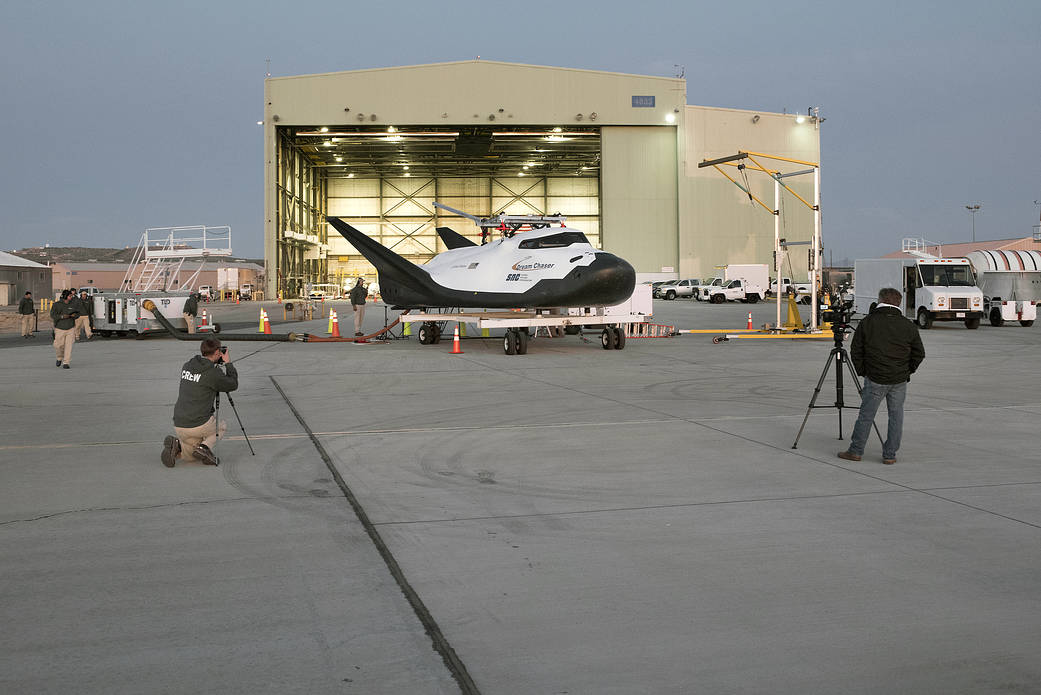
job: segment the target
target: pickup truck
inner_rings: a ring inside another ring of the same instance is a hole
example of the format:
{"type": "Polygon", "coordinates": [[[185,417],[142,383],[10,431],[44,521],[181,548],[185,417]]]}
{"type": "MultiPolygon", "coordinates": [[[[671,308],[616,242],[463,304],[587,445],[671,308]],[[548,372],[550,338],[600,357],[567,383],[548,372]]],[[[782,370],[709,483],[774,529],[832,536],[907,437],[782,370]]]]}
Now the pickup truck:
{"type": "Polygon", "coordinates": [[[657,288],[657,292],[658,296],[667,300],[672,300],[678,297],[689,297],[693,296],[694,290],[699,284],[699,279],[685,279],[670,283],[664,284],[657,288]]]}
{"type": "Polygon", "coordinates": [[[725,283],[722,277],[715,277],[710,279],[706,279],[695,288],[694,297],[696,301],[709,301],[709,297],[712,289],[720,287],[725,283]]]}
{"type": "MultiPolygon", "coordinates": [[[[797,295],[809,295],[811,292],[811,285],[809,282],[803,283],[794,283],[788,278],[781,278],[781,294],[786,294],[791,287],[797,295]]],[[[768,295],[772,296],[777,294],[778,290],[777,288],[778,284],[776,279],[771,281],[768,295]]]]}
{"type": "Polygon", "coordinates": [[[746,286],[739,278],[731,281],[720,287],[713,287],[707,288],[709,292],[708,299],[713,303],[722,303],[726,301],[731,301],[738,300],[744,303],[755,303],[763,299],[762,289],[751,285],[746,286]]]}

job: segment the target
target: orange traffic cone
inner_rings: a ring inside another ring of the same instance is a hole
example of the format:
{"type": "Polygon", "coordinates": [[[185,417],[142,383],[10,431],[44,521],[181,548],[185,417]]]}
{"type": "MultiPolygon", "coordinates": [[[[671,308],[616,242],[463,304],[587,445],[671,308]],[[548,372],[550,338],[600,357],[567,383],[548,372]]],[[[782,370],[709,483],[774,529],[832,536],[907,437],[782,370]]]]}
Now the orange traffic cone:
{"type": "Polygon", "coordinates": [[[460,341],[459,328],[457,324],[454,332],[453,345],[452,351],[449,353],[454,355],[459,354],[463,354],[463,351],[461,350],[460,341]]]}
{"type": "Polygon", "coordinates": [[[339,328],[338,317],[334,313],[332,316],[332,328],[331,337],[336,338],[340,338],[341,336],[339,328]]]}
{"type": "Polygon", "coordinates": [[[263,319],[264,333],[269,335],[272,334],[271,326],[270,325],[269,318],[265,311],[263,315],[263,319]]]}
{"type": "Polygon", "coordinates": [[[753,329],[752,316],[751,312],[748,313],[747,322],[747,329],[753,329]]]}
{"type": "Polygon", "coordinates": [[[202,319],[200,327],[208,327],[208,318],[206,309],[203,309],[202,315],[202,319]]]}

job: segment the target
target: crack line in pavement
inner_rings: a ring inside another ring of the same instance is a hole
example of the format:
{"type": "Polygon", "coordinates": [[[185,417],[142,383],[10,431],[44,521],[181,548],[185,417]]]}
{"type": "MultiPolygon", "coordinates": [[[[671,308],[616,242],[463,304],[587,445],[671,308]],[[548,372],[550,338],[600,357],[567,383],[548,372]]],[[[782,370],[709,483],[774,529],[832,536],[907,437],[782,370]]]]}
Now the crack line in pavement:
{"type": "Polygon", "coordinates": [[[212,500],[196,500],[139,506],[97,507],[67,510],[63,510],[31,518],[15,519],[0,521],[0,526],[12,524],[32,522],[73,514],[114,511],[137,511],[179,507],[184,506],[249,501],[264,501],[272,499],[277,499],[281,500],[306,498],[315,499],[321,499],[309,494],[294,494],[292,495],[256,497],[223,498],[212,500]]]}
{"type": "Polygon", "coordinates": [[[874,495],[905,494],[912,490],[883,490],[874,491],[795,496],[754,498],[654,505],[642,505],[626,507],[519,514],[466,517],[455,517],[447,519],[420,519],[404,521],[375,522],[376,526],[390,526],[436,524],[488,520],[498,520],[528,518],[542,518],[622,512],[674,509],[765,502],[775,502],[825,499],[874,495]]]}
{"type": "Polygon", "coordinates": [[[416,591],[407,580],[401,567],[382,538],[357,498],[345,481],[334,464],[330,456],[275,378],[271,375],[270,379],[292,413],[307,433],[317,451],[357,516],[405,597],[413,609],[433,643],[434,648],[441,656],[449,671],[456,680],[464,695],[480,695],[480,691],[470,676],[466,667],[444,635],[436,621],[416,591]]]}

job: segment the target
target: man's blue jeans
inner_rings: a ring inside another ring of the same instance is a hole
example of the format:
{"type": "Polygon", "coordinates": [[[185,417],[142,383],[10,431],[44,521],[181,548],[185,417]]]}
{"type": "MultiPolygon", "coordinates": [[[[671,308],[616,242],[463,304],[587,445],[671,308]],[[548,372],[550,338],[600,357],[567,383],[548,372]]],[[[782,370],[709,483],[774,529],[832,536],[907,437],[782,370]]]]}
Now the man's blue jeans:
{"type": "Polygon", "coordinates": [[[883,445],[882,459],[894,459],[901,443],[903,420],[903,408],[907,390],[907,381],[896,384],[878,384],[865,377],[864,380],[862,401],[857,421],[854,426],[848,451],[859,456],[863,455],[866,443],[871,433],[873,421],[883,399],[887,402],[888,422],[887,438],[883,445]]]}

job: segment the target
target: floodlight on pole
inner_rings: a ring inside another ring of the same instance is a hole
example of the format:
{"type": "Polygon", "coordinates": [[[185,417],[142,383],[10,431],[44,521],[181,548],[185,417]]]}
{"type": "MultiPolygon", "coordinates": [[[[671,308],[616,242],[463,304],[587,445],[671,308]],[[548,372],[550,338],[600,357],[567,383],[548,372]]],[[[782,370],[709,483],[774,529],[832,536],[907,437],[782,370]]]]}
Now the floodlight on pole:
{"type": "Polygon", "coordinates": [[[976,213],[981,209],[981,205],[977,203],[973,205],[965,205],[965,208],[971,213],[972,217],[972,240],[975,244],[975,217],[976,213]]]}

